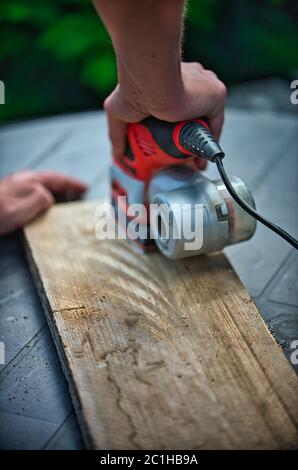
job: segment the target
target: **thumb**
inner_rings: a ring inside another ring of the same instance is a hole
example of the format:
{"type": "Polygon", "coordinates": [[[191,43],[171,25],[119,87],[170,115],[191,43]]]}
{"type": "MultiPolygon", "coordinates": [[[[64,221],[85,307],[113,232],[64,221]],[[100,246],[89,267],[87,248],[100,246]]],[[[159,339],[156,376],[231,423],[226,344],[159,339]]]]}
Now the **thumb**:
{"type": "Polygon", "coordinates": [[[125,150],[126,139],[127,123],[124,122],[118,119],[111,113],[107,111],[107,115],[109,132],[109,136],[111,143],[112,149],[112,153],[115,158],[118,158],[124,154],[125,150]]]}
{"type": "Polygon", "coordinates": [[[104,102],[104,108],[107,114],[109,134],[110,139],[112,148],[112,153],[115,158],[118,158],[124,154],[125,149],[126,137],[127,123],[117,117],[115,107],[117,107],[117,93],[115,89],[106,99],[104,102]]]}
{"type": "Polygon", "coordinates": [[[143,111],[138,109],[123,97],[119,84],[117,86],[104,102],[104,108],[107,113],[109,130],[109,135],[111,142],[113,155],[117,158],[124,154],[126,142],[127,123],[137,123],[149,115],[143,111]]]}

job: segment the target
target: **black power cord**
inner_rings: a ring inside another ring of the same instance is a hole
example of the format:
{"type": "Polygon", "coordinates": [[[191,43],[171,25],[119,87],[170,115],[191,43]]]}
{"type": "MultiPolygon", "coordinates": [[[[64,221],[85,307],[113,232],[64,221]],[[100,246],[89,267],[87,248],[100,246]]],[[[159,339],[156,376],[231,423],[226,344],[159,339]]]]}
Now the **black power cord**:
{"type": "Polygon", "coordinates": [[[220,175],[228,191],[235,201],[249,214],[257,220],[276,233],[290,244],[295,248],[298,249],[298,241],[291,236],[291,235],[281,228],[270,221],[263,217],[255,210],[249,205],[238,195],[230,181],[226,173],[220,156],[217,156],[214,160],[216,164],[220,175]]]}
{"type": "Polygon", "coordinates": [[[240,197],[235,190],[228,177],[223,166],[222,159],[225,155],[219,144],[212,134],[207,126],[203,125],[202,121],[198,120],[190,120],[181,128],[179,136],[180,144],[186,149],[195,155],[197,155],[209,161],[216,163],[219,173],[229,193],[232,197],[239,205],[240,207],[257,220],[273,231],[285,240],[295,248],[298,249],[298,241],[284,230],[270,221],[263,217],[240,197]]]}

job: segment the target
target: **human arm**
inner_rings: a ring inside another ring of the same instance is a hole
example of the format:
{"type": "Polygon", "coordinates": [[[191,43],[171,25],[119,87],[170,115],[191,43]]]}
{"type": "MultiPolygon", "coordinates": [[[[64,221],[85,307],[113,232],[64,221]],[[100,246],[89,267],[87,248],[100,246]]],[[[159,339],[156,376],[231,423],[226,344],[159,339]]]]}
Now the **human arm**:
{"type": "Polygon", "coordinates": [[[106,26],[112,39],[117,61],[119,84],[105,101],[105,108],[108,115],[110,135],[114,156],[119,156],[124,152],[126,125],[129,122],[137,122],[149,115],[168,121],[176,121],[204,116],[208,119],[212,131],[218,139],[223,123],[226,88],[213,71],[205,70],[200,63],[182,63],[181,58],[181,43],[182,37],[184,0],[93,0],[94,5],[106,26]]]}

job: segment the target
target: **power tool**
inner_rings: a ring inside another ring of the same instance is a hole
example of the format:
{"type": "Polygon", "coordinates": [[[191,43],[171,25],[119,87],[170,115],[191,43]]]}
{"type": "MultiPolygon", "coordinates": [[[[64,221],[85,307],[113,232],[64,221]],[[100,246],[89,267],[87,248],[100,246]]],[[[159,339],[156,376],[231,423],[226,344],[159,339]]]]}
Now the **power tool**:
{"type": "Polygon", "coordinates": [[[171,259],[177,259],[204,253],[220,251],[225,247],[248,239],[255,233],[257,219],[297,248],[298,242],[286,232],[256,212],[253,196],[246,184],[240,178],[234,177],[229,179],[224,169],[222,160],[225,155],[219,144],[211,133],[206,120],[201,118],[180,122],[172,123],[159,120],[153,117],[149,117],[138,123],[127,124],[127,142],[124,154],[118,158],[113,158],[111,173],[111,183],[112,201],[118,226],[123,221],[122,228],[127,238],[137,251],[144,252],[158,247],[162,254],[171,259]],[[189,240],[180,229],[180,225],[194,226],[198,208],[201,208],[200,243],[190,249],[189,240]],[[145,215],[137,217],[137,223],[142,229],[137,237],[131,237],[129,227],[132,217],[129,207],[135,204],[145,206],[145,215]],[[221,178],[212,182],[202,173],[208,161],[216,164],[221,178]],[[151,212],[151,205],[156,209],[151,212]]]}

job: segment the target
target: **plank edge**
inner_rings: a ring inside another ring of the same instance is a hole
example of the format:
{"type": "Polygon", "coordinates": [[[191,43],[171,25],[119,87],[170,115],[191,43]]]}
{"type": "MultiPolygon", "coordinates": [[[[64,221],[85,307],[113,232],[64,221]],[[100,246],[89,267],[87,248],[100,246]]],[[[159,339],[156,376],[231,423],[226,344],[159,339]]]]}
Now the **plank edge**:
{"type": "Polygon", "coordinates": [[[26,227],[22,233],[22,240],[26,257],[33,280],[46,317],[47,323],[49,327],[57,352],[63,373],[67,382],[69,391],[79,424],[84,443],[88,449],[96,449],[95,443],[89,431],[87,423],[84,418],[84,414],[82,411],[82,405],[77,388],[71,374],[71,370],[68,359],[65,353],[62,343],[60,339],[58,330],[52,314],[53,312],[46,294],[42,280],[37,266],[35,262],[34,256],[27,238],[26,227]]]}

